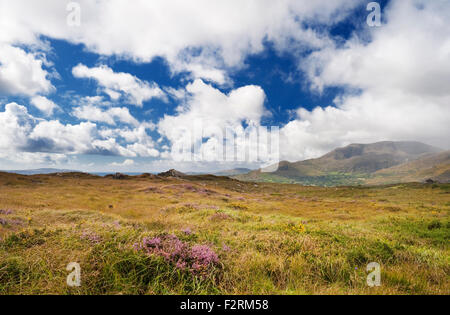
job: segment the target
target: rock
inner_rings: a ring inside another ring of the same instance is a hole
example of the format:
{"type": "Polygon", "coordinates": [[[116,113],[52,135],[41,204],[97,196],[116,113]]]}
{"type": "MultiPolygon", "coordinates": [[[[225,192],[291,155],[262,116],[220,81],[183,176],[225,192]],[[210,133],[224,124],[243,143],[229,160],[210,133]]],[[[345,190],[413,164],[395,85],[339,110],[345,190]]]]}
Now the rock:
{"type": "Polygon", "coordinates": [[[113,175],[113,179],[120,180],[126,179],[127,177],[127,176],[121,173],[117,173],[113,175]]]}
{"type": "Polygon", "coordinates": [[[184,177],[187,175],[174,169],[169,170],[169,171],[158,174],[158,176],[163,177],[174,177],[179,178],[184,177]]]}

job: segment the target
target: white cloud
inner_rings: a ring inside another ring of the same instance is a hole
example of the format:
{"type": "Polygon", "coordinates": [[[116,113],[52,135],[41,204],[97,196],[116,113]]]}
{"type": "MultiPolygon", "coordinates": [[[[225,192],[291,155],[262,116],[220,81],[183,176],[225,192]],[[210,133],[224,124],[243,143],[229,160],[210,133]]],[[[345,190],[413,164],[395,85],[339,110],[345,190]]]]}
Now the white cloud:
{"type": "Polygon", "coordinates": [[[32,105],[33,105],[46,115],[49,116],[53,115],[53,112],[58,109],[60,109],[60,107],[52,101],[45,97],[41,96],[34,96],[30,101],[32,105]]]}
{"type": "Polygon", "coordinates": [[[146,129],[153,129],[154,125],[150,123],[141,123],[137,128],[112,129],[104,128],[100,130],[96,124],[89,122],[83,122],[79,124],[63,124],[59,121],[53,120],[38,119],[30,115],[25,107],[14,103],[5,105],[5,111],[0,113],[0,150],[0,157],[12,160],[19,159],[27,154],[39,154],[47,159],[51,156],[56,157],[64,155],[82,154],[115,155],[129,157],[155,157],[160,154],[155,148],[153,140],[147,133],[146,129]]]}
{"type": "MultiPolygon", "coordinates": [[[[145,63],[159,56],[165,58],[174,73],[188,71],[191,79],[199,78],[182,90],[166,89],[169,95],[181,102],[176,115],[167,115],[159,122],[157,130],[173,144],[185,141],[185,132],[197,120],[205,122],[207,140],[205,147],[207,154],[213,146],[217,128],[233,127],[240,130],[245,120],[257,127],[264,113],[264,90],[255,86],[242,87],[227,94],[205,83],[230,84],[229,72],[242,67],[247,56],[264,51],[264,41],[270,41],[277,50],[295,53],[311,49],[315,51],[309,58],[299,57],[300,69],[306,72],[313,88],[318,91],[335,86],[349,88],[332,106],[311,111],[300,109],[297,117],[281,129],[284,158],[295,160],[317,156],[337,146],[355,142],[369,142],[381,140],[418,140],[449,148],[448,135],[450,131],[449,91],[450,73],[450,3],[445,0],[392,0],[384,13],[388,23],[379,28],[367,29],[363,35],[357,34],[343,45],[337,45],[327,34],[327,25],[333,25],[362,1],[249,0],[244,2],[236,0],[222,1],[198,0],[195,6],[186,1],[134,1],[133,6],[121,0],[80,1],[83,16],[81,28],[71,28],[66,25],[65,3],[57,0],[42,0],[38,6],[25,1],[0,0],[0,50],[0,92],[17,95],[45,95],[53,90],[42,61],[37,54],[26,52],[17,45],[41,45],[40,35],[84,44],[89,51],[145,63]],[[320,26],[317,31],[306,27],[308,21],[320,26]]],[[[117,154],[130,157],[168,155],[157,151],[146,127],[138,126],[125,112],[115,113],[92,106],[109,106],[122,98],[139,106],[151,97],[162,97],[161,90],[154,84],[142,81],[130,74],[116,72],[105,66],[90,68],[80,65],[74,68],[75,76],[95,79],[110,102],[98,97],[79,104],[80,118],[111,123],[122,120],[135,128],[113,129],[101,128],[91,123],[67,125],[54,121],[38,120],[28,114],[25,107],[9,103],[0,114],[0,148],[8,150],[25,148],[63,152],[117,154]]]]}
{"type": "Polygon", "coordinates": [[[393,90],[416,95],[445,95],[449,93],[448,84],[450,80],[450,26],[448,22],[450,18],[450,3],[446,1],[393,1],[386,14],[387,24],[379,28],[371,29],[371,41],[366,43],[358,37],[349,40],[343,48],[339,49],[332,47],[318,51],[309,57],[309,63],[303,64],[311,79],[314,87],[321,89],[325,86],[340,86],[347,85],[351,87],[383,91],[387,88],[393,90]]]}
{"type": "Polygon", "coordinates": [[[39,93],[46,94],[51,92],[55,89],[48,78],[49,75],[47,71],[43,69],[43,60],[39,59],[36,54],[26,52],[20,48],[7,45],[3,45],[0,41],[0,93],[7,95],[19,95],[32,96],[39,93]]]}
{"type": "Polygon", "coordinates": [[[182,0],[135,0],[132,6],[121,0],[79,0],[82,12],[81,27],[68,27],[67,22],[66,2],[55,0],[41,0],[38,7],[25,0],[0,0],[2,4],[0,15],[0,42],[11,43],[18,42],[29,44],[39,42],[39,35],[68,40],[72,42],[84,44],[90,50],[103,55],[114,55],[139,61],[147,62],[157,57],[165,58],[174,71],[191,71],[195,77],[222,82],[227,79],[223,71],[230,67],[242,66],[246,56],[260,52],[264,49],[264,41],[268,40],[274,43],[277,49],[285,50],[293,46],[319,48],[330,43],[325,33],[305,27],[304,22],[311,21],[315,23],[332,24],[340,20],[354,7],[363,1],[333,0],[282,0],[278,1],[268,0],[233,0],[221,1],[197,0],[195,4],[182,0]]]}
{"type": "Polygon", "coordinates": [[[295,160],[317,156],[337,146],[344,145],[354,142],[371,142],[383,140],[417,140],[445,148],[450,148],[448,137],[450,133],[450,39],[450,3],[446,1],[416,1],[393,1],[386,11],[387,24],[379,28],[370,29],[371,41],[363,40],[356,36],[350,40],[341,48],[333,47],[324,49],[312,54],[302,66],[308,73],[313,87],[319,90],[332,86],[347,87],[360,90],[357,94],[349,92],[337,101],[334,107],[318,108],[310,112],[300,108],[297,118],[282,129],[282,146],[286,159],[295,160]]]}
{"type": "Polygon", "coordinates": [[[164,92],[154,83],[143,81],[132,75],[127,73],[116,73],[110,68],[104,65],[99,67],[89,68],[84,65],[80,64],[73,68],[72,72],[75,77],[80,78],[95,79],[104,92],[113,100],[117,102],[123,95],[129,103],[142,107],[144,102],[154,98],[164,98],[165,96],[164,92]]]}
{"type": "Polygon", "coordinates": [[[148,129],[152,130],[156,127],[150,123],[141,123],[139,126],[133,129],[110,129],[102,130],[100,133],[107,137],[112,137],[122,139],[127,143],[126,149],[138,156],[145,157],[157,157],[160,155],[159,151],[155,148],[155,144],[151,136],[148,135],[147,130],[148,129]]]}
{"type": "Polygon", "coordinates": [[[0,153],[7,156],[10,152],[14,152],[18,148],[27,142],[28,136],[36,122],[36,120],[32,116],[28,114],[26,107],[13,103],[5,105],[5,111],[0,113],[0,153]]]}
{"type": "Polygon", "coordinates": [[[135,165],[135,164],[134,160],[128,159],[126,159],[123,163],[119,163],[115,162],[110,164],[110,166],[121,167],[131,166],[135,165]]]}
{"type": "Polygon", "coordinates": [[[186,94],[184,102],[177,110],[177,114],[172,116],[166,115],[158,124],[158,132],[169,140],[172,145],[173,152],[177,151],[177,148],[184,148],[192,144],[201,145],[200,152],[205,156],[210,156],[216,154],[212,151],[217,145],[219,140],[226,136],[225,131],[228,128],[232,129],[239,133],[243,133],[242,124],[245,122],[250,125],[258,126],[262,117],[265,113],[264,104],[266,96],[261,87],[257,86],[247,86],[232,90],[229,94],[225,94],[212,86],[205,83],[201,80],[197,80],[186,87],[186,94]]]}
{"type": "Polygon", "coordinates": [[[91,105],[87,105],[83,106],[74,108],[72,115],[80,119],[95,122],[102,122],[111,125],[115,125],[117,121],[127,124],[138,126],[139,122],[130,114],[129,109],[125,107],[119,108],[120,107],[115,107],[104,110],[98,107],[91,105]]]}
{"type": "Polygon", "coordinates": [[[163,135],[173,142],[181,138],[186,130],[192,128],[192,124],[196,121],[201,121],[203,125],[205,138],[213,135],[217,128],[222,129],[228,126],[235,126],[240,125],[244,121],[251,121],[255,123],[259,122],[264,113],[264,109],[265,93],[259,86],[247,86],[232,91],[227,95],[200,80],[197,80],[187,86],[186,90],[188,94],[186,102],[177,109],[178,114],[174,116],[166,116],[158,123],[158,131],[163,135]]]}
{"type": "Polygon", "coordinates": [[[72,104],[76,106],[93,106],[110,107],[114,104],[113,103],[109,101],[105,100],[103,96],[87,96],[83,97],[75,96],[69,96],[72,100],[72,104]]]}
{"type": "Polygon", "coordinates": [[[35,150],[35,152],[47,152],[66,153],[79,154],[94,151],[92,144],[95,137],[96,125],[90,122],[73,125],[70,124],[64,125],[60,122],[56,120],[50,121],[42,121],[37,124],[29,135],[29,145],[28,150],[35,150]]]}

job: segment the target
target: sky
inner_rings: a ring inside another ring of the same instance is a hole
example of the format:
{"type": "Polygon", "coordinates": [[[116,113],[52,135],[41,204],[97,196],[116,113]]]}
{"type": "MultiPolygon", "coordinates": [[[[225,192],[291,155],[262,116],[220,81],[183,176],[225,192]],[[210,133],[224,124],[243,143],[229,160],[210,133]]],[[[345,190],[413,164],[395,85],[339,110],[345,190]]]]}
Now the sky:
{"type": "Polygon", "coordinates": [[[380,141],[419,141],[450,150],[450,0],[400,0],[378,1],[380,24],[367,23],[375,20],[369,1],[353,0],[278,0],[154,0],[42,1],[0,0],[0,169],[60,168],[94,172],[158,172],[173,168],[183,171],[204,172],[243,167],[256,168],[281,160],[296,161],[318,157],[336,148],[353,143],[370,143],[380,141]],[[218,148],[232,140],[233,147],[245,148],[247,154],[241,159],[220,159],[225,155],[218,148]],[[260,140],[276,136],[257,148],[248,140],[256,129],[260,140]],[[192,131],[201,125],[201,132],[192,131]],[[226,130],[233,131],[231,139],[226,130]]]}

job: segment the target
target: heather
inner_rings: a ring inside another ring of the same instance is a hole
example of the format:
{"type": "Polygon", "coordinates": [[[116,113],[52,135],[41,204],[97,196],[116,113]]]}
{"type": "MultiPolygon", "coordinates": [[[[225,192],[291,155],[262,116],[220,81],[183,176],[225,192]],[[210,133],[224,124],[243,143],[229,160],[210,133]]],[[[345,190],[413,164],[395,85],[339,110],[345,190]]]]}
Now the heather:
{"type": "Polygon", "coordinates": [[[0,294],[449,294],[450,254],[449,248],[450,224],[450,185],[409,184],[367,187],[305,187],[297,185],[243,183],[223,178],[165,179],[129,178],[125,180],[91,177],[21,176],[0,174],[0,294]],[[366,285],[366,265],[374,261],[380,263],[382,270],[382,286],[371,288],[366,285]],[[71,288],[66,285],[66,266],[71,262],[78,262],[82,269],[82,287],[71,288]]]}
{"type": "Polygon", "coordinates": [[[134,248],[139,251],[142,251],[149,255],[161,256],[175,268],[184,271],[188,271],[194,275],[207,276],[215,267],[219,265],[219,259],[216,253],[207,245],[195,245],[191,247],[188,243],[180,240],[176,235],[171,234],[157,237],[146,237],[139,243],[135,243],[134,248]]]}

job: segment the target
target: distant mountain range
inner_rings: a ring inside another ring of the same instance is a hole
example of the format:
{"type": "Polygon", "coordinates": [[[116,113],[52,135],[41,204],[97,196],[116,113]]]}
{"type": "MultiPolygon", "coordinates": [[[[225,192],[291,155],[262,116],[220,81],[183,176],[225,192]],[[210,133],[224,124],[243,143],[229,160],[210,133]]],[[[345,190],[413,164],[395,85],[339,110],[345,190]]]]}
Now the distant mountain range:
{"type": "Polygon", "coordinates": [[[13,173],[23,175],[32,175],[45,174],[64,173],[68,173],[77,172],[79,171],[71,170],[60,169],[48,168],[43,168],[39,169],[21,170],[14,170],[2,171],[0,172],[13,173]]]}
{"type": "Polygon", "coordinates": [[[349,185],[382,184],[418,181],[423,181],[430,179],[441,182],[450,182],[450,151],[445,152],[441,149],[418,142],[380,142],[372,144],[353,144],[343,148],[339,148],[327,154],[320,158],[292,163],[284,161],[279,163],[278,171],[265,173],[261,170],[254,171],[244,174],[233,176],[233,178],[245,181],[276,182],[283,183],[297,183],[306,185],[329,186],[349,185]]]}
{"type": "Polygon", "coordinates": [[[242,174],[246,174],[254,170],[246,168],[236,168],[234,169],[226,170],[222,171],[207,173],[209,172],[186,172],[186,175],[207,175],[224,176],[228,176],[228,177],[242,174]]]}
{"type": "Polygon", "coordinates": [[[234,168],[236,169],[227,170],[214,173],[213,175],[220,176],[233,176],[242,174],[246,174],[252,171],[251,169],[245,168],[234,168]]]}

